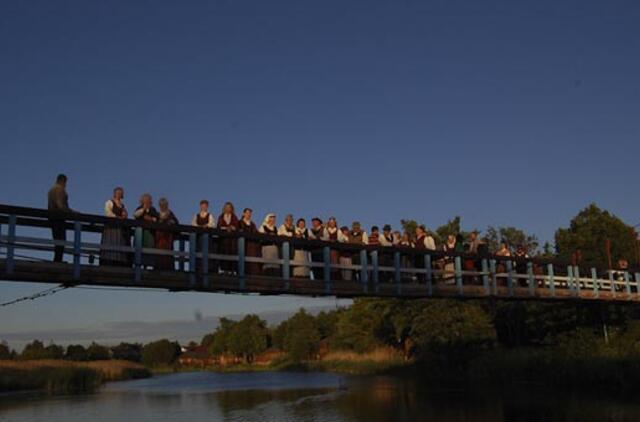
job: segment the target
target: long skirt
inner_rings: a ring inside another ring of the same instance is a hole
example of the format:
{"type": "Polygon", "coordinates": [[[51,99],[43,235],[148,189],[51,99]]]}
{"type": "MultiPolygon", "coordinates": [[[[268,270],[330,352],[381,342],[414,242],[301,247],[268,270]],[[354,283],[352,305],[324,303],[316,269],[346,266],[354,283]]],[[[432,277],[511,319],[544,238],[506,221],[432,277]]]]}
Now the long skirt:
{"type": "MultiPolygon", "coordinates": [[[[155,248],[156,244],[155,239],[155,235],[152,231],[148,230],[143,230],[143,235],[142,244],[143,248],[155,248]]],[[[142,259],[142,266],[154,266],[155,262],[155,256],[148,254],[143,254],[142,259]]]]}
{"type": "MultiPolygon", "coordinates": [[[[342,269],[341,272],[341,279],[345,281],[351,281],[352,279],[352,275],[353,273],[351,269],[342,269]]],[[[339,264],[342,265],[352,265],[352,258],[349,256],[341,256],[339,259],[339,264]]]]}
{"type": "MultiPolygon", "coordinates": [[[[262,256],[264,259],[275,260],[279,260],[279,251],[277,245],[262,245],[262,256]]],[[[267,263],[263,263],[263,272],[267,275],[277,275],[281,266],[277,264],[267,263]]]]}
{"type": "MultiPolygon", "coordinates": [[[[323,264],[324,260],[323,255],[323,250],[321,249],[319,250],[315,250],[311,252],[311,261],[315,264],[319,264],[317,263],[323,264]]],[[[313,280],[324,280],[324,267],[322,266],[320,267],[313,267],[313,280]]]]}
{"type": "MultiPolygon", "coordinates": [[[[169,250],[173,251],[173,233],[167,232],[157,231],[155,237],[155,248],[158,249],[169,250]]],[[[175,270],[174,257],[169,255],[157,255],[155,258],[155,269],[164,270],[175,270]]]]}
{"type": "Polygon", "coordinates": [[[340,269],[332,267],[339,264],[339,252],[336,250],[331,250],[330,253],[330,262],[332,266],[331,271],[331,278],[334,280],[338,280],[340,276],[340,269]]]}
{"type": "Polygon", "coordinates": [[[310,268],[308,265],[310,262],[309,252],[305,250],[296,249],[294,252],[293,263],[292,261],[293,269],[293,277],[309,277],[310,272],[310,268]]]}
{"type": "MultiPolygon", "coordinates": [[[[222,238],[218,240],[218,249],[222,255],[237,255],[237,240],[233,238],[222,238]]],[[[237,263],[233,261],[225,260],[221,260],[220,264],[220,268],[225,272],[229,273],[237,271],[237,263]]]]}
{"type": "Polygon", "coordinates": [[[100,256],[100,265],[117,266],[126,266],[130,264],[130,253],[122,251],[109,250],[110,247],[126,247],[130,246],[130,240],[124,233],[129,233],[129,229],[125,228],[113,227],[105,226],[102,236],[100,256]]]}
{"type": "MultiPolygon", "coordinates": [[[[258,242],[247,240],[246,243],[246,257],[261,257],[261,248],[258,242]]],[[[259,275],[261,272],[261,264],[257,262],[246,262],[245,267],[245,273],[248,275],[259,275]]]]}

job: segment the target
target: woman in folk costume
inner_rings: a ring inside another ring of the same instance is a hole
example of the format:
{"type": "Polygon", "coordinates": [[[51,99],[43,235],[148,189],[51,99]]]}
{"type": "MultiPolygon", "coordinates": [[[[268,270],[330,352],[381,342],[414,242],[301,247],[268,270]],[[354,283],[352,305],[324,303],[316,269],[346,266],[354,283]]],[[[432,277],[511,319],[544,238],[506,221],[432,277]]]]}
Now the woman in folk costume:
{"type": "MultiPolygon", "coordinates": [[[[275,241],[265,240],[262,243],[262,258],[269,260],[279,260],[279,253],[277,243],[275,241]]],[[[277,236],[278,231],[276,227],[276,215],[272,213],[266,215],[262,224],[259,229],[259,232],[268,235],[277,236]]],[[[280,265],[276,263],[263,263],[263,274],[271,276],[279,276],[280,265]]]]}
{"type": "MultiPolygon", "coordinates": [[[[424,254],[425,251],[435,251],[436,249],[435,241],[431,235],[427,231],[425,225],[421,225],[416,228],[416,236],[415,243],[414,247],[420,251],[415,257],[415,267],[420,269],[424,269],[425,265],[425,261],[424,254]]],[[[426,274],[418,273],[417,277],[419,281],[426,281],[426,274]]]]}
{"type": "MultiPolygon", "coordinates": [[[[357,245],[367,245],[369,242],[369,240],[366,232],[362,230],[360,222],[356,221],[352,223],[352,228],[349,233],[348,240],[349,243],[357,245]]],[[[359,252],[353,252],[352,255],[352,259],[353,265],[360,265],[360,256],[359,252]]]]}
{"type": "MultiPolygon", "coordinates": [[[[137,221],[151,223],[157,222],[159,215],[153,204],[151,195],[145,192],[140,199],[140,204],[134,213],[134,217],[137,221]]],[[[144,229],[142,243],[143,248],[155,248],[155,231],[152,229],[144,229]]],[[[147,254],[143,254],[142,259],[142,265],[146,267],[154,265],[154,256],[147,254]]]]}
{"type": "MultiPolygon", "coordinates": [[[[236,232],[238,225],[238,219],[235,213],[233,204],[230,202],[226,202],[218,219],[217,225],[218,229],[231,233],[236,232]]],[[[230,237],[222,237],[219,241],[218,249],[221,255],[237,255],[237,239],[230,237]]],[[[224,260],[220,263],[220,267],[224,273],[230,274],[236,271],[237,266],[236,262],[224,260]]]]}
{"type": "MultiPolygon", "coordinates": [[[[312,226],[310,232],[310,239],[325,241],[327,240],[325,228],[321,219],[315,216],[311,221],[312,226]]],[[[311,258],[312,262],[321,264],[324,262],[323,249],[322,247],[318,248],[313,248],[311,251],[311,258]]],[[[324,280],[324,266],[319,267],[314,267],[312,274],[314,280],[324,280]]]]}
{"type": "MultiPolygon", "coordinates": [[[[238,224],[238,232],[246,234],[253,235],[258,233],[258,230],[255,224],[252,220],[252,210],[249,208],[244,208],[242,216],[238,224]]],[[[261,250],[260,243],[254,239],[247,238],[245,241],[245,255],[248,257],[261,257],[261,250]]],[[[245,267],[245,273],[248,275],[257,275],[261,273],[261,264],[257,262],[246,262],[245,267]]]]}
{"type": "MultiPolygon", "coordinates": [[[[284,222],[278,229],[277,235],[281,236],[294,238],[295,234],[295,230],[294,219],[292,214],[287,214],[285,217],[284,222]]],[[[292,260],[294,256],[293,248],[290,247],[289,251],[289,260],[292,260]]],[[[284,256],[281,257],[284,259],[284,256]]]]}
{"type": "MultiPolygon", "coordinates": [[[[308,278],[310,274],[310,269],[309,265],[310,261],[310,253],[303,248],[298,247],[294,251],[294,256],[293,261],[294,265],[293,270],[293,277],[299,277],[308,278]]],[[[306,219],[300,218],[296,223],[295,232],[294,236],[299,239],[308,240],[311,235],[309,229],[306,228],[306,219]]]]}
{"type": "MultiPolygon", "coordinates": [[[[159,201],[159,206],[158,223],[168,226],[178,225],[178,220],[169,208],[169,204],[167,198],[161,198],[159,201]]],[[[155,245],[156,249],[173,250],[174,233],[170,231],[157,230],[155,238],[155,245]]],[[[156,257],[155,269],[166,270],[175,270],[174,259],[173,255],[160,255],[156,257]]]]}
{"type": "MultiPolygon", "coordinates": [[[[444,276],[445,280],[449,283],[453,283],[455,274],[455,257],[449,256],[444,258],[444,276]]],[[[452,234],[447,236],[447,240],[443,246],[443,251],[446,253],[456,253],[458,245],[456,236],[452,234]]]]}
{"type": "MultiPolygon", "coordinates": [[[[207,230],[216,228],[216,220],[214,215],[209,212],[209,200],[204,199],[199,202],[199,210],[192,219],[191,224],[192,226],[207,230]]],[[[212,259],[209,262],[208,269],[209,273],[217,274],[218,272],[217,262],[212,259]]],[[[214,242],[209,234],[208,249],[209,253],[212,254],[216,252],[214,248],[214,242]]],[[[200,236],[199,236],[196,243],[196,248],[197,252],[202,252],[202,242],[200,236]]],[[[202,259],[198,258],[196,261],[196,269],[201,272],[202,270],[202,259]]]]}
{"type": "MultiPolygon", "coordinates": [[[[352,253],[347,250],[341,250],[339,256],[339,264],[342,266],[349,266],[353,264],[352,257],[352,253]]],[[[340,228],[340,235],[338,240],[343,243],[349,243],[349,234],[350,232],[348,226],[344,226],[340,228]]],[[[353,273],[351,269],[341,269],[341,279],[345,281],[351,281],[353,273]]]]}
{"type": "MultiPolygon", "coordinates": [[[[325,230],[326,240],[333,242],[339,242],[340,232],[338,226],[337,221],[335,217],[329,217],[325,230]]],[[[335,280],[339,279],[340,273],[340,268],[333,268],[334,266],[339,264],[339,251],[336,249],[330,249],[330,261],[332,266],[331,273],[331,278],[335,280]]]]}
{"type": "MultiPolygon", "coordinates": [[[[117,222],[113,225],[105,224],[102,236],[100,258],[100,265],[122,266],[126,266],[130,264],[129,253],[125,251],[109,250],[110,247],[117,248],[130,246],[130,230],[126,227],[121,227],[117,222]]],[[[106,201],[104,209],[105,216],[119,220],[119,221],[126,220],[128,216],[126,208],[123,202],[124,194],[123,188],[117,186],[113,192],[113,197],[106,201]]]]}
{"type": "MultiPolygon", "coordinates": [[[[383,227],[383,231],[382,235],[379,235],[378,239],[380,246],[385,247],[390,247],[394,246],[394,239],[391,226],[387,224],[383,227]]],[[[382,250],[380,252],[380,262],[382,266],[390,267],[394,266],[394,253],[382,250]]],[[[387,271],[383,273],[385,278],[389,281],[394,281],[394,272],[387,271]]]]}

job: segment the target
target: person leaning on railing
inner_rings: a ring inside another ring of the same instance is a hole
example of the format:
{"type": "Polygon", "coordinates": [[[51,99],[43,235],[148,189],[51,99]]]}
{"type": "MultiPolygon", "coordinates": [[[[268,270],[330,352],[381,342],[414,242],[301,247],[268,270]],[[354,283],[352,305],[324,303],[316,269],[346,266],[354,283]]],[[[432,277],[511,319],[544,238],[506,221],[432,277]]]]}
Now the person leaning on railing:
{"type": "MultiPolygon", "coordinates": [[[[59,242],[66,242],[66,233],[64,213],[75,212],[68,206],[68,195],[66,191],[67,180],[67,176],[59,173],[54,184],[48,193],[48,211],[51,213],[49,218],[51,226],[53,240],[59,242]]],[[[64,254],[64,245],[54,245],[54,262],[62,262],[64,254]]]]}
{"type": "MultiPolygon", "coordinates": [[[[199,211],[192,217],[191,225],[203,229],[212,229],[216,228],[216,220],[214,215],[209,212],[209,201],[205,199],[202,199],[199,204],[199,211]]],[[[218,274],[217,262],[214,260],[209,260],[208,264],[208,272],[214,274],[218,274]]],[[[208,235],[208,245],[209,253],[211,254],[215,253],[214,244],[210,235],[208,235]]],[[[203,260],[199,257],[196,261],[196,268],[198,272],[202,272],[203,268],[202,264],[203,260]]],[[[199,238],[196,244],[196,251],[200,253],[202,252],[202,243],[199,238]]]]}
{"type": "MultiPolygon", "coordinates": [[[[152,196],[148,193],[144,193],[140,199],[140,204],[134,213],[134,218],[138,221],[152,223],[157,222],[159,215],[153,204],[152,196]]],[[[143,231],[142,240],[142,244],[143,248],[155,248],[155,230],[145,228],[143,231]]],[[[142,259],[142,265],[148,267],[154,267],[154,256],[147,254],[143,254],[142,259]]]]}
{"type": "MultiPolygon", "coordinates": [[[[159,201],[158,223],[168,226],[178,225],[179,224],[178,220],[174,214],[169,208],[169,201],[165,198],[161,198],[159,201]]],[[[171,251],[173,250],[174,236],[172,231],[157,230],[155,237],[155,248],[171,251]]],[[[175,263],[173,255],[161,255],[156,257],[155,269],[166,270],[175,271],[175,263]]]]}
{"type": "MultiPolygon", "coordinates": [[[[102,236],[100,255],[100,265],[117,266],[131,266],[130,252],[115,249],[119,248],[130,247],[130,242],[131,234],[129,227],[123,227],[118,224],[110,224],[108,223],[104,225],[102,236]]],[[[122,187],[114,188],[112,198],[106,201],[104,207],[104,216],[119,220],[126,220],[128,217],[128,213],[123,201],[124,197],[124,191],[122,187]]]]}
{"type": "MultiPolygon", "coordinates": [[[[264,240],[262,243],[262,258],[268,260],[279,260],[279,255],[278,246],[275,240],[264,240]]],[[[259,229],[260,233],[272,236],[277,236],[276,219],[276,215],[272,213],[268,213],[265,217],[263,222],[259,229]]],[[[277,263],[263,263],[263,274],[269,276],[278,276],[280,267],[277,263]]]]}
{"type": "MultiPolygon", "coordinates": [[[[296,277],[308,278],[310,274],[310,267],[308,266],[310,262],[310,252],[304,248],[297,247],[294,252],[294,256],[293,261],[294,265],[293,270],[293,276],[296,277]]],[[[308,240],[310,237],[310,232],[306,225],[306,220],[303,218],[299,218],[296,223],[294,236],[299,239],[308,240]]]]}
{"type": "MultiPolygon", "coordinates": [[[[244,208],[242,216],[238,223],[238,232],[246,234],[253,235],[258,233],[258,229],[252,219],[253,210],[249,208],[244,208]]],[[[247,238],[245,242],[245,256],[250,257],[261,257],[261,248],[259,243],[254,239],[247,238]]],[[[259,275],[261,272],[261,265],[257,262],[247,262],[245,266],[245,273],[248,275],[259,275]]]]}

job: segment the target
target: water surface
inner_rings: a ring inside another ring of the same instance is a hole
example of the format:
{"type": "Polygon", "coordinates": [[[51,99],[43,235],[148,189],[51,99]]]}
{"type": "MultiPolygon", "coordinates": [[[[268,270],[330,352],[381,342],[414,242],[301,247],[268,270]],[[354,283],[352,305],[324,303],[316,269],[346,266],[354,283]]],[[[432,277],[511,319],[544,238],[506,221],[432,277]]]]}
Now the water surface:
{"type": "Polygon", "coordinates": [[[108,421],[156,422],[169,421],[257,421],[261,422],[314,421],[435,421],[439,422],[488,421],[522,422],[539,421],[577,422],[614,421],[640,421],[640,402],[637,398],[552,392],[542,388],[520,388],[494,392],[482,387],[476,390],[426,388],[419,378],[384,376],[348,376],[325,373],[287,373],[281,372],[224,374],[203,372],[175,374],[141,380],[113,383],[95,393],[69,396],[47,396],[39,394],[11,394],[0,397],[0,422],[20,422],[43,421],[51,422],[108,421]]]}

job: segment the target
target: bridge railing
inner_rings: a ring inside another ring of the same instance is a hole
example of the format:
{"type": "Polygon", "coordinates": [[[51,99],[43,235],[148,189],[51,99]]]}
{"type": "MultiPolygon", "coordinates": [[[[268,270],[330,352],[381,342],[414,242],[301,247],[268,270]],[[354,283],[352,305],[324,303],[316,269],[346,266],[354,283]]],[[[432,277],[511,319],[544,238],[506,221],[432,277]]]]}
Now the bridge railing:
{"type": "Polygon", "coordinates": [[[443,252],[397,246],[390,247],[352,244],[200,228],[186,225],[167,225],[78,213],[53,214],[42,209],[0,205],[0,258],[5,258],[5,275],[10,276],[16,269],[17,261],[44,261],[43,253],[52,252],[55,247],[64,247],[65,252],[73,257],[72,265],[72,281],[81,283],[86,266],[94,266],[104,252],[115,252],[128,256],[123,266],[131,269],[131,283],[140,283],[143,278],[167,272],[185,273],[185,289],[211,288],[217,277],[235,277],[240,291],[245,288],[247,278],[274,278],[283,281],[283,291],[288,291],[296,267],[309,269],[309,279],[315,283],[322,283],[326,295],[336,294],[335,283],[358,283],[362,294],[375,294],[384,286],[392,286],[397,296],[403,296],[405,290],[424,289],[424,296],[432,296],[442,289],[454,290],[462,296],[539,297],[587,297],[596,299],[603,295],[621,300],[640,299],[639,274],[611,271],[603,273],[591,267],[587,272],[577,266],[555,260],[533,259],[443,252]],[[65,229],[74,233],[70,241],[52,240],[50,236],[24,234],[25,229],[49,229],[53,220],[63,222],[65,229]],[[132,243],[119,246],[87,239],[102,234],[105,228],[118,228],[131,234],[132,243]],[[173,238],[171,250],[143,246],[144,231],[170,233],[173,238]],[[277,245],[279,252],[278,259],[268,259],[252,252],[266,244],[277,245]],[[170,268],[150,270],[149,258],[170,260],[170,268]],[[303,251],[309,259],[295,261],[292,256],[294,250],[303,251]],[[269,275],[251,266],[271,266],[275,269],[269,275]],[[335,255],[351,258],[341,262],[335,255]]]}

